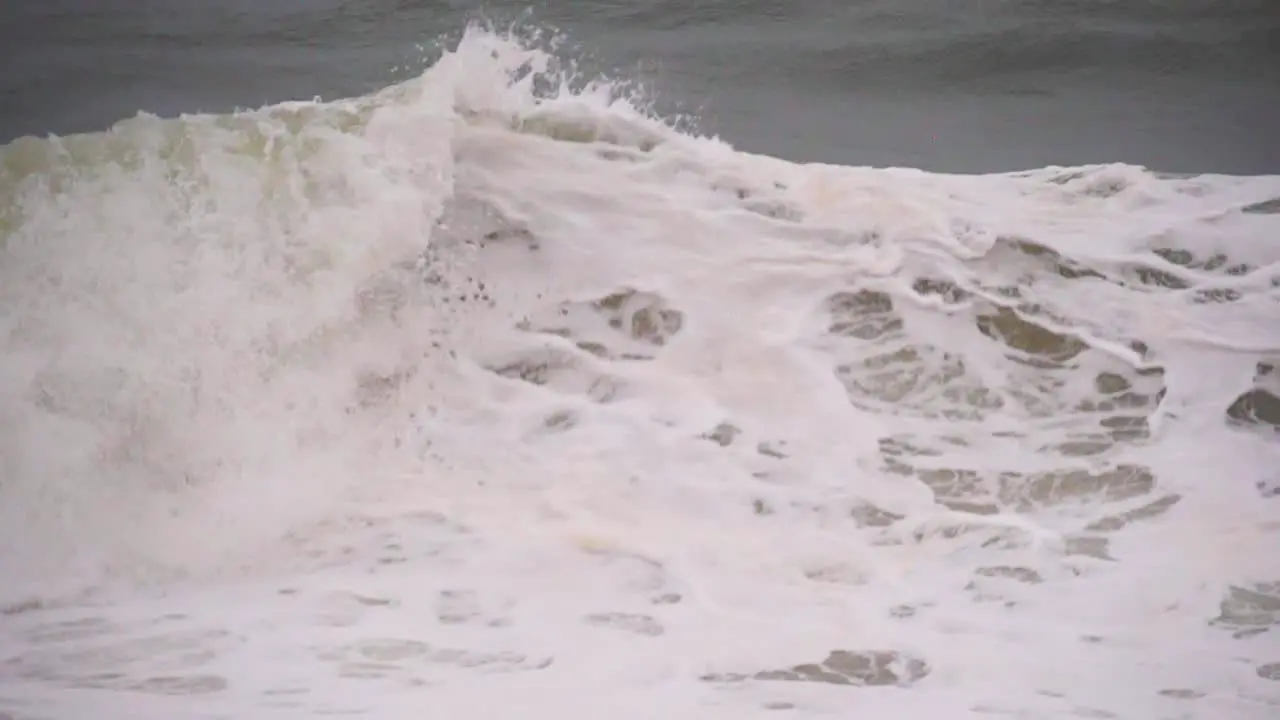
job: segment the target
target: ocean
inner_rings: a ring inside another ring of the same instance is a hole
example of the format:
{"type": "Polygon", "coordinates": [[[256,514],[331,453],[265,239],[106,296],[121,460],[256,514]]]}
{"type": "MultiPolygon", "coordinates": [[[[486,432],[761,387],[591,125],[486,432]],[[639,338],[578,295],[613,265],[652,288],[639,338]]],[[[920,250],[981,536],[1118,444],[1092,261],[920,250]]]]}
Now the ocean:
{"type": "Polygon", "coordinates": [[[59,0],[6,6],[0,16],[0,643],[0,718],[763,718],[1272,718],[1280,713],[1280,72],[1280,13],[1269,0],[1130,2],[691,2],[469,3],[441,1],[130,3],[127,9],[59,0]]]}

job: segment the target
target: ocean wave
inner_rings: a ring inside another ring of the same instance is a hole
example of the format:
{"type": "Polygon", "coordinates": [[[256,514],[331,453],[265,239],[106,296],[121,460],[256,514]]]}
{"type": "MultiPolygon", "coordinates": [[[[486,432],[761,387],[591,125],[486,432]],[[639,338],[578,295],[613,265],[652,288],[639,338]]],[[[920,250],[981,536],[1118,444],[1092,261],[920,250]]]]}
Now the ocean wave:
{"type": "MultiPolygon", "coordinates": [[[[540,46],[475,27],[422,75],[361,98],[280,105],[230,115],[138,116],[100,133],[15,141],[0,150],[0,596],[6,604],[0,690],[66,709],[97,691],[265,708],[287,694],[295,711],[337,710],[355,701],[328,677],[439,686],[441,707],[465,708],[472,677],[498,677],[512,697],[547,709],[565,703],[537,690],[583,678],[582,648],[596,648],[598,685],[618,692],[664,677],[673,713],[737,713],[787,705],[822,712],[848,704],[811,686],[913,686],[910,700],[865,695],[875,708],[1140,713],[1213,695],[1214,707],[1242,718],[1268,704],[1272,658],[1248,639],[1275,632],[1277,503],[1280,250],[1275,243],[1280,177],[1166,176],[1121,163],[979,176],[785,162],[685,132],[609,81],[575,77],[540,46]],[[265,687],[266,662],[306,637],[305,688],[265,687]],[[409,619],[414,602],[440,606],[426,626],[409,619]],[[633,660],[610,654],[601,632],[625,639],[633,660]]],[[[368,712],[405,696],[390,693],[355,703],[368,712]]]]}

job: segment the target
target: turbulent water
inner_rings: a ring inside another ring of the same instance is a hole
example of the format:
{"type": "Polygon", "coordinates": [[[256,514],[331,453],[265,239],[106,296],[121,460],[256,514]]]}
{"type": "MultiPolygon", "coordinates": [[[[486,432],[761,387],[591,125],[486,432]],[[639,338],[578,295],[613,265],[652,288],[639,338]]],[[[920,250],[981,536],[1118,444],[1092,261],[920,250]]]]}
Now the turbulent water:
{"type": "Polygon", "coordinates": [[[1119,163],[977,176],[786,162],[683,132],[615,84],[572,74],[540,44],[475,28],[422,75],[361,98],[167,119],[142,114],[101,133],[12,141],[0,156],[0,717],[619,717],[1272,718],[1280,708],[1280,176],[1167,176],[1119,163]]]}

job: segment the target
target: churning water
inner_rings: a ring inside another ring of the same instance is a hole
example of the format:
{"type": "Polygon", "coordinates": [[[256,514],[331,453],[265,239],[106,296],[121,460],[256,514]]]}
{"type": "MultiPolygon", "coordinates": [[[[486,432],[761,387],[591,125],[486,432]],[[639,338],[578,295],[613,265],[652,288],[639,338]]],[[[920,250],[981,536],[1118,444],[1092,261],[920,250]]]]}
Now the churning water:
{"type": "Polygon", "coordinates": [[[1280,712],[1280,177],[1166,176],[1119,164],[972,176],[784,162],[680,131],[609,81],[575,77],[537,44],[475,28],[422,75],[365,97],[169,119],[140,115],[101,133],[13,141],[0,152],[0,717],[18,718],[320,717],[539,718],[965,717],[1270,718],[1280,712]]]}

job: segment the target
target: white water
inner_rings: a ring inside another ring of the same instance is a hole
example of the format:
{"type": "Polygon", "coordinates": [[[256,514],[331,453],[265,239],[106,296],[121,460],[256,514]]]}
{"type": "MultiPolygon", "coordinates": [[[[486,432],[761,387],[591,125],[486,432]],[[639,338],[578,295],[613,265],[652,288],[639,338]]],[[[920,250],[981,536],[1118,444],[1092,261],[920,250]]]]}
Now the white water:
{"type": "Polygon", "coordinates": [[[0,718],[307,717],[339,713],[381,717],[535,718],[972,717],[1271,718],[1280,712],[1280,452],[1273,397],[1280,389],[1280,217],[1263,204],[1280,197],[1280,177],[1163,178],[1130,166],[1055,168],[994,177],[790,164],[681,134],[637,111],[605,85],[535,97],[532,84],[548,55],[476,29],[423,76],[365,99],[279,106],[229,117],[135,118],[99,135],[16,142],[0,151],[0,603],[0,718]]]}

